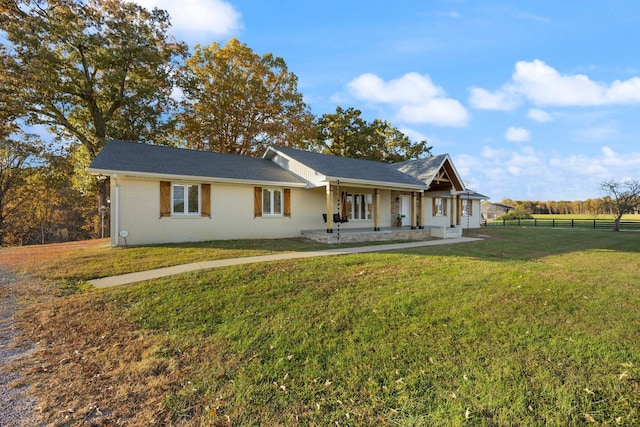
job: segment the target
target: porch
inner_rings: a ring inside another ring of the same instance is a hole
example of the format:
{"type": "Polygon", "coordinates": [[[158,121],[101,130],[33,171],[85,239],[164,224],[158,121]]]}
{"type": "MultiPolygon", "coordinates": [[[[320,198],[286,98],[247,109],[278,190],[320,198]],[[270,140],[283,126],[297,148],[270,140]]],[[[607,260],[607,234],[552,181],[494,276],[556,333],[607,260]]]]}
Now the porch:
{"type": "Polygon", "coordinates": [[[361,242],[392,241],[414,241],[429,240],[435,238],[448,238],[461,237],[462,233],[462,227],[448,228],[433,226],[426,226],[421,229],[417,228],[412,230],[410,227],[383,227],[376,231],[370,228],[349,228],[341,229],[338,227],[333,228],[333,233],[327,233],[326,229],[306,230],[301,230],[301,237],[318,242],[330,244],[361,242]]]}

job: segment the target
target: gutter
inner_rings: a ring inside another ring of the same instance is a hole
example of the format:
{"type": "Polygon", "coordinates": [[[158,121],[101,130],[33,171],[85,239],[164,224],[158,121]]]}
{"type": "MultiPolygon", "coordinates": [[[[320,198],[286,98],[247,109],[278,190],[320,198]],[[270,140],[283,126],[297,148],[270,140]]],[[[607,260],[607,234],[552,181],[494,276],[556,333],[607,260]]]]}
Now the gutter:
{"type": "Polygon", "coordinates": [[[185,175],[167,174],[140,172],[121,171],[102,169],[88,168],[89,172],[97,175],[101,174],[110,176],[120,174],[120,176],[163,180],[178,180],[200,182],[207,182],[231,184],[263,185],[302,188],[307,187],[306,183],[300,182],[286,182],[243,179],[214,177],[208,176],[197,176],[185,175]]]}

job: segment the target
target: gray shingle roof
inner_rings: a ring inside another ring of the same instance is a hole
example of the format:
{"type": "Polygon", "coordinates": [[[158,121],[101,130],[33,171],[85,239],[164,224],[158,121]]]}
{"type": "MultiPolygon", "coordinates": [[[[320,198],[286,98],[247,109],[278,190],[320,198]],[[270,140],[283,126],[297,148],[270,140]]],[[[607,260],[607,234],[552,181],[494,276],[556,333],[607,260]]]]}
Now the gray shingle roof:
{"type": "Polygon", "coordinates": [[[398,170],[394,165],[382,162],[358,159],[318,153],[289,148],[277,147],[270,147],[272,151],[281,153],[289,157],[326,176],[346,180],[358,180],[382,182],[393,184],[416,186],[424,186],[424,182],[412,176],[398,170]]]}
{"type": "Polygon", "coordinates": [[[302,184],[301,180],[269,160],[239,155],[200,151],[122,141],[114,140],[108,142],[99,154],[95,158],[88,169],[93,172],[105,171],[141,173],[226,179],[235,179],[247,181],[288,183],[295,184],[302,184]]]}
{"type": "Polygon", "coordinates": [[[470,198],[483,199],[489,199],[489,197],[477,192],[473,191],[469,191],[468,195],[469,195],[470,198]]]}
{"type": "Polygon", "coordinates": [[[429,184],[441,168],[447,156],[446,154],[441,154],[443,155],[432,156],[424,158],[405,161],[390,165],[399,171],[410,175],[420,180],[421,182],[429,184]]]}

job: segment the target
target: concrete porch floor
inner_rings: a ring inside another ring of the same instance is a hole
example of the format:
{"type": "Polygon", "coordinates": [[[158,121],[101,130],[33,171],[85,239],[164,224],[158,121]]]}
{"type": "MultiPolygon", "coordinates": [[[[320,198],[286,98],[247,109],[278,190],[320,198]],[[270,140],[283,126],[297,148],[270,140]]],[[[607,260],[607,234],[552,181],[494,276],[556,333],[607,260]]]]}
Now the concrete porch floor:
{"type": "Polygon", "coordinates": [[[412,229],[409,227],[386,227],[376,231],[370,228],[340,228],[335,226],[332,233],[327,233],[326,229],[306,230],[301,230],[301,236],[307,239],[323,243],[333,244],[342,243],[404,240],[407,241],[419,241],[432,239],[432,229],[438,228],[425,226],[425,229],[412,229]]]}

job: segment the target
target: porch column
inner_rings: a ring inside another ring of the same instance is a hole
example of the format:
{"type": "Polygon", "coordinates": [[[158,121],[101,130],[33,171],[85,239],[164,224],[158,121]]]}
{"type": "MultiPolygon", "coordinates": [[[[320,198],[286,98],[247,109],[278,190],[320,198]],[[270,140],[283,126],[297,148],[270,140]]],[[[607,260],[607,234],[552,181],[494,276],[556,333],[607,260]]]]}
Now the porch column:
{"type": "Polygon", "coordinates": [[[416,229],[417,227],[416,221],[417,217],[416,207],[416,203],[417,199],[415,190],[411,193],[411,229],[416,229]]]}
{"type": "Polygon", "coordinates": [[[461,223],[462,203],[461,196],[458,194],[456,197],[457,214],[456,217],[456,225],[460,225],[461,223]]]}
{"type": "Polygon", "coordinates": [[[456,213],[455,198],[456,197],[450,196],[450,206],[451,204],[450,213],[450,226],[453,227],[455,226],[456,219],[455,217],[456,213]]]}
{"type": "Polygon", "coordinates": [[[425,200],[425,195],[424,191],[421,191],[420,194],[419,199],[420,201],[418,214],[419,218],[419,222],[418,227],[420,229],[424,229],[425,219],[425,204],[424,206],[425,200]]]}
{"type": "Polygon", "coordinates": [[[326,233],[333,233],[333,189],[330,183],[326,183],[326,215],[327,219],[326,224],[326,233]]]}
{"type": "Polygon", "coordinates": [[[379,216],[380,208],[380,189],[376,188],[375,190],[374,188],[373,201],[373,213],[374,227],[374,231],[380,231],[380,214],[379,216]]]}

